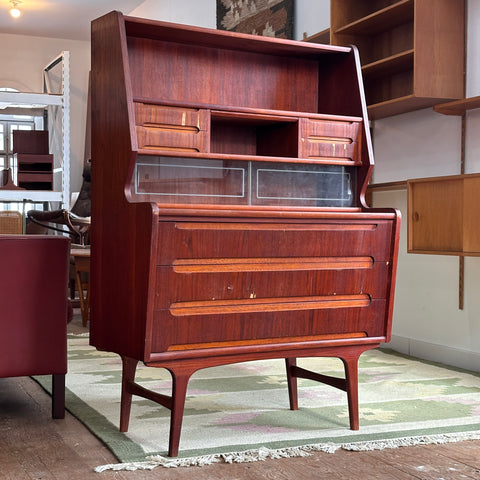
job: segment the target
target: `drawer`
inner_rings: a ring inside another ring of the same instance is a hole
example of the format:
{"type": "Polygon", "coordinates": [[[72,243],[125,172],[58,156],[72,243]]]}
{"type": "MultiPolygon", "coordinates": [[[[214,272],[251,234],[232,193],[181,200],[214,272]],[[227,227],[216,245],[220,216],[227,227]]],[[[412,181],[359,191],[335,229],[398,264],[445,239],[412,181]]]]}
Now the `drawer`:
{"type": "Polygon", "coordinates": [[[373,300],[367,305],[354,307],[320,308],[311,310],[285,311],[280,310],[267,312],[235,313],[214,315],[174,316],[167,310],[158,310],[153,313],[151,353],[171,350],[195,350],[212,347],[228,347],[246,345],[301,342],[324,339],[329,337],[339,339],[357,337],[383,337],[386,333],[386,300],[373,300]]]}
{"type": "Polygon", "coordinates": [[[393,220],[361,221],[362,220],[329,221],[325,220],[317,223],[309,218],[309,223],[223,222],[158,222],[157,265],[170,265],[177,259],[228,258],[346,257],[369,256],[376,261],[388,261],[391,257],[393,220]]]}
{"type": "Polygon", "coordinates": [[[170,107],[136,103],[135,110],[137,140],[139,148],[199,152],[209,151],[209,137],[208,132],[209,112],[205,110],[170,107]]]}
{"type": "Polygon", "coordinates": [[[361,122],[355,122],[331,121],[306,119],[300,119],[300,135],[299,158],[309,158],[328,159],[347,162],[351,162],[354,164],[361,164],[360,156],[361,138],[361,122]]]}
{"type": "Polygon", "coordinates": [[[224,222],[159,222],[157,258],[152,323],[152,352],[180,349],[198,349],[219,346],[306,341],[326,337],[384,336],[388,327],[386,307],[390,288],[393,220],[323,220],[316,223],[310,219],[310,223],[224,222]]]}
{"type": "Polygon", "coordinates": [[[156,268],[155,309],[169,309],[173,312],[180,307],[185,311],[190,307],[198,313],[205,309],[216,309],[219,313],[231,311],[233,305],[239,310],[253,300],[260,301],[267,298],[270,303],[282,303],[285,298],[298,299],[307,302],[309,298],[329,297],[333,300],[347,296],[352,300],[366,294],[370,298],[386,298],[388,281],[388,267],[385,262],[373,262],[372,257],[338,258],[322,259],[303,258],[273,259],[222,259],[206,261],[176,261],[172,267],[163,266],[156,268]]]}

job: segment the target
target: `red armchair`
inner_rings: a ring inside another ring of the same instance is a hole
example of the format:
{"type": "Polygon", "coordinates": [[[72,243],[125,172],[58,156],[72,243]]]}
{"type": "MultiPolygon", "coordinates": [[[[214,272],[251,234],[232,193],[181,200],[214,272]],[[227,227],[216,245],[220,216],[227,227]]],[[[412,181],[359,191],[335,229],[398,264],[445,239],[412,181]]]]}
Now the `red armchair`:
{"type": "Polygon", "coordinates": [[[67,291],[69,260],[69,239],[61,236],[29,235],[0,235],[0,377],[9,377],[39,375],[52,375],[52,418],[63,418],[65,413],[65,376],[67,369],[66,325],[67,321],[67,291]]]}

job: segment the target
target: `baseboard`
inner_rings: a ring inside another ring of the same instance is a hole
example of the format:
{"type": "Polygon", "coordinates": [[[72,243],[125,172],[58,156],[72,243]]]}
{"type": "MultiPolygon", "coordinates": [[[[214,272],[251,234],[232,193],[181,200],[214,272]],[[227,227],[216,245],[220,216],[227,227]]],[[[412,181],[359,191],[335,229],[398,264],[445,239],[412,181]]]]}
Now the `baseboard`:
{"type": "Polygon", "coordinates": [[[442,363],[448,365],[473,371],[480,372],[480,353],[450,347],[431,343],[406,337],[392,335],[391,342],[382,345],[395,351],[423,359],[442,363]]]}

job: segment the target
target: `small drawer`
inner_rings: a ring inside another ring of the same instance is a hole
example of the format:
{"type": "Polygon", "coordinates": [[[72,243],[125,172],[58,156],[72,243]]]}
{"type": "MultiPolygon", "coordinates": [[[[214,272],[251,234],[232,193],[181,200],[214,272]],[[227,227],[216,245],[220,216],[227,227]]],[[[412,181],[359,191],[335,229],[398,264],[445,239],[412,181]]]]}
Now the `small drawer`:
{"type": "Polygon", "coordinates": [[[169,150],[192,152],[204,152],[209,150],[209,137],[208,132],[209,112],[205,110],[170,107],[135,103],[135,112],[138,148],[169,150]]]}
{"type": "Polygon", "coordinates": [[[354,164],[360,164],[361,130],[359,122],[330,121],[306,119],[300,119],[300,135],[299,158],[309,158],[328,159],[353,163],[354,164]]]}

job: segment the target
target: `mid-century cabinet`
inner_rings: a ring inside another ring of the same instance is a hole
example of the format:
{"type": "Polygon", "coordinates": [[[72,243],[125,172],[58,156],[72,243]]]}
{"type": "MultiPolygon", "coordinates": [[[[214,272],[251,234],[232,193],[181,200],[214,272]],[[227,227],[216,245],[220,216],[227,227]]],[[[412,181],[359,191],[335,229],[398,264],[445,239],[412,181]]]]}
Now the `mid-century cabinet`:
{"type": "Polygon", "coordinates": [[[451,100],[463,98],[464,68],[465,0],[331,0],[330,44],[335,45],[356,45],[359,49],[367,103],[370,119],[380,118],[431,106],[451,100]]]}
{"type": "Polygon", "coordinates": [[[177,455],[187,384],[194,371],[211,366],[269,358],[285,358],[291,409],[297,409],[296,378],[305,377],[327,383],[347,391],[351,429],[358,429],[357,365],[360,354],[390,339],[400,215],[394,209],[368,209],[363,198],[374,165],[358,56],[356,49],[266,38],[134,18],[113,12],[92,22],[92,128],[91,343],[98,348],[118,353],[124,361],[120,429],[127,430],[132,394],[151,398],[171,410],[169,456],[177,455]],[[137,362],[170,370],[173,379],[171,397],[145,390],[134,381],[137,362]],[[339,356],[345,365],[345,379],[333,378],[296,367],[296,357],[339,356]]]}

